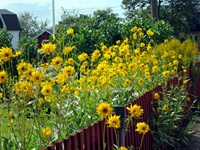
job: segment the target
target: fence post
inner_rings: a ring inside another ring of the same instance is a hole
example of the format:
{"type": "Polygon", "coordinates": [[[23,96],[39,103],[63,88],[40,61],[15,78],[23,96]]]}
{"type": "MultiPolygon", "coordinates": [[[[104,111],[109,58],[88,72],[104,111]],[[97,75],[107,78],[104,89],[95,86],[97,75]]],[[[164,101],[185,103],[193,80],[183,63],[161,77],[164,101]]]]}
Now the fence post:
{"type": "Polygon", "coordinates": [[[118,144],[119,148],[121,146],[125,146],[125,118],[126,114],[125,116],[126,112],[126,107],[124,106],[116,106],[115,108],[114,106],[114,111],[116,115],[120,115],[120,119],[121,123],[120,124],[120,128],[118,130],[118,140],[119,146],[118,144]]]}

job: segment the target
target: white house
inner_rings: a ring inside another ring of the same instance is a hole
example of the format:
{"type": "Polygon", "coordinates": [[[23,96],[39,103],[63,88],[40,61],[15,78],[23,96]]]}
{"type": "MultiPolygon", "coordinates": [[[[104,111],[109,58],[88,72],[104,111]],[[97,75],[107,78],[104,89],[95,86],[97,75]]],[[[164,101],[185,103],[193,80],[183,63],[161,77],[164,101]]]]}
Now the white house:
{"type": "Polygon", "coordinates": [[[21,30],[21,28],[17,15],[15,13],[11,12],[6,9],[0,9],[0,29],[4,28],[7,29],[8,33],[12,34],[13,36],[12,42],[10,43],[12,43],[12,47],[15,49],[16,49],[18,44],[19,38],[19,34],[21,30]]]}

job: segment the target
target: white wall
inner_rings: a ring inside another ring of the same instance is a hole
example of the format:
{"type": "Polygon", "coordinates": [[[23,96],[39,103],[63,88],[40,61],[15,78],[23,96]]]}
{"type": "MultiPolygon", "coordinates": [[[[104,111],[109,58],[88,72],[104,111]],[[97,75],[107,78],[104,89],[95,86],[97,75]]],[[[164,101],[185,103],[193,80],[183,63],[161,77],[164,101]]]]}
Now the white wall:
{"type": "Polygon", "coordinates": [[[12,46],[15,50],[16,49],[19,41],[19,32],[21,31],[9,31],[7,32],[13,35],[12,43],[11,41],[12,44],[12,46]]]}

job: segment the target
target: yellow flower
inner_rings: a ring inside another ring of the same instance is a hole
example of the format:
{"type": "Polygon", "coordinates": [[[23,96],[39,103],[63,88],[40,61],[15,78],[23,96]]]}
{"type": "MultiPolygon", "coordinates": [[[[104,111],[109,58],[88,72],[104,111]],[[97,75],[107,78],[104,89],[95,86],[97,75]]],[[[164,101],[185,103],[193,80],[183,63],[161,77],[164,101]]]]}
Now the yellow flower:
{"type": "Polygon", "coordinates": [[[65,47],[63,51],[63,54],[66,55],[70,52],[76,47],[74,46],[67,46],[69,47],[65,47]]]}
{"type": "Polygon", "coordinates": [[[141,42],[143,43],[140,43],[140,47],[143,47],[141,48],[145,47],[145,43],[141,42]]]}
{"type": "Polygon", "coordinates": [[[83,53],[79,55],[78,56],[78,60],[83,61],[87,59],[88,58],[88,54],[87,53],[83,53]]]}
{"type": "Polygon", "coordinates": [[[178,60],[174,60],[173,63],[173,65],[178,65],[179,61],[178,63],[178,60]]]}
{"type": "Polygon", "coordinates": [[[160,98],[160,97],[159,93],[154,93],[154,99],[156,100],[160,98]]]}
{"type": "Polygon", "coordinates": [[[126,107],[127,110],[129,110],[129,114],[130,113],[132,117],[139,117],[143,115],[144,111],[141,107],[142,106],[140,106],[136,104],[134,105],[130,105],[130,107],[126,107]]]}
{"type": "Polygon", "coordinates": [[[45,85],[44,85],[41,90],[41,93],[46,96],[47,95],[53,94],[52,93],[53,89],[51,85],[49,84],[45,85]]]}
{"type": "Polygon", "coordinates": [[[3,93],[0,93],[0,99],[3,98],[3,93]]]}
{"type": "Polygon", "coordinates": [[[43,79],[44,75],[38,70],[34,71],[31,73],[31,80],[36,84],[40,84],[43,79]]]}
{"type": "Polygon", "coordinates": [[[170,40],[166,39],[165,38],[164,43],[168,43],[169,41],[170,40]]]}
{"type": "Polygon", "coordinates": [[[5,81],[7,78],[7,73],[5,71],[1,71],[0,74],[0,83],[6,82],[5,81]]]}
{"type": "Polygon", "coordinates": [[[69,35],[72,35],[74,33],[74,29],[70,28],[67,30],[67,34],[69,35]]]}
{"type": "Polygon", "coordinates": [[[17,67],[18,73],[21,74],[26,71],[28,66],[26,62],[21,62],[17,67]]]}
{"type": "Polygon", "coordinates": [[[57,77],[56,75],[57,79],[56,81],[58,81],[56,82],[62,85],[68,80],[68,75],[63,73],[64,72],[59,72],[61,73],[58,73],[57,77]]]}
{"type": "Polygon", "coordinates": [[[69,75],[73,75],[75,72],[75,71],[74,67],[70,66],[66,66],[68,67],[64,67],[63,71],[61,71],[65,74],[69,75]]]}
{"type": "Polygon", "coordinates": [[[128,150],[126,147],[122,146],[121,146],[119,150],[128,150]]]}
{"type": "Polygon", "coordinates": [[[91,59],[92,62],[96,61],[101,55],[100,51],[99,50],[95,50],[92,54],[91,59]]]}
{"type": "Polygon", "coordinates": [[[140,37],[143,37],[144,35],[143,31],[142,33],[141,31],[139,34],[140,37]]]}
{"type": "Polygon", "coordinates": [[[52,130],[48,127],[44,128],[42,130],[42,135],[47,137],[51,136],[52,132],[52,130]]]}
{"type": "Polygon", "coordinates": [[[31,82],[25,81],[23,81],[19,83],[20,89],[22,93],[31,93],[33,89],[33,84],[32,86],[31,82]]]}
{"type": "Polygon", "coordinates": [[[60,67],[61,63],[62,65],[62,60],[64,60],[60,57],[58,56],[54,58],[53,58],[51,62],[51,65],[57,68],[60,67]]]}
{"type": "Polygon", "coordinates": [[[162,73],[163,77],[168,77],[169,76],[171,72],[169,71],[165,71],[162,73]]]}
{"type": "Polygon", "coordinates": [[[45,96],[44,100],[50,103],[51,101],[52,103],[52,98],[49,96],[45,96]]]}
{"type": "Polygon", "coordinates": [[[48,54],[51,53],[55,52],[56,48],[56,45],[51,43],[46,43],[48,44],[45,43],[43,44],[42,45],[41,51],[42,50],[46,53],[48,54]]]}
{"type": "Polygon", "coordinates": [[[169,108],[166,104],[165,106],[164,104],[163,109],[165,111],[169,110],[169,108]]]}
{"type": "Polygon", "coordinates": [[[133,35],[133,39],[137,40],[135,39],[137,39],[137,34],[135,32],[133,35]]]}
{"type": "Polygon", "coordinates": [[[13,111],[9,111],[9,117],[13,119],[15,118],[14,114],[11,112],[13,111]]]}
{"type": "Polygon", "coordinates": [[[22,52],[21,51],[16,51],[14,56],[13,54],[13,57],[16,57],[22,54],[22,52]]]}
{"type": "Polygon", "coordinates": [[[7,47],[2,47],[0,50],[0,59],[5,62],[10,60],[10,59],[13,55],[12,49],[7,47]]]}
{"type": "Polygon", "coordinates": [[[183,84],[186,84],[188,81],[189,80],[183,80],[183,84]]]}
{"type": "Polygon", "coordinates": [[[138,84],[141,85],[143,84],[143,81],[141,77],[138,81],[138,84]]]}
{"type": "Polygon", "coordinates": [[[158,72],[159,69],[158,66],[153,66],[152,68],[152,72],[158,72]]]}
{"type": "Polygon", "coordinates": [[[40,106],[44,104],[44,102],[43,98],[39,98],[38,101],[38,105],[40,106]]]}
{"type": "Polygon", "coordinates": [[[108,127],[115,128],[120,128],[120,116],[112,115],[109,117],[108,118],[106,121],[106,124],[108,124],[108,127]]]}
{"type": "Polygon", "coordinates": [[[154,34],[153,30],[152,32],[151,29],[148,29],[146,34],[150,36],[153,36],[154,34]]]}
{"type": "Polygon", "coordinates": [[[113,110],[114,109],[112,109],[110,104],[106,102],[102,102],[97,106],[96,110],[98,115],[102,117],[106,117],[111,115],[113,110]]]}
{"type": "Polygon", "coordinates": [[[134,131],[136,131],[140,134],[145,134],[150,131],[149,125],[144,122],[140,122],[136,124],[137,129],[134,131]]]}
{"type": "Polygon", "coordinates": [[[73,66],[74,64],[74,59],[72,58],[68,58],[68,61],[67,59],[66,64],[71,65],[73,66]]]}
{"type": "Polygon", "coordinates": [[[117,40],[116,43],[118,45],[122,42],[119,40],[117,40]]]}
{"type": "Polygon", "coordinates": [[[142,32],[142,28],[138,28],[137,30],[138,32],[142,32]]]}
{"type": "Polygon", "coordinates": [[[127,79],[127,80],[124,81],[124,83],[126,86],[130,85],[131,81],[127,79]]]}
{"type": "Polygon", "coordinates": [[[191,98],[189,97],[187,97],[187,101],[190,102],[191,100],[191,98]]]}

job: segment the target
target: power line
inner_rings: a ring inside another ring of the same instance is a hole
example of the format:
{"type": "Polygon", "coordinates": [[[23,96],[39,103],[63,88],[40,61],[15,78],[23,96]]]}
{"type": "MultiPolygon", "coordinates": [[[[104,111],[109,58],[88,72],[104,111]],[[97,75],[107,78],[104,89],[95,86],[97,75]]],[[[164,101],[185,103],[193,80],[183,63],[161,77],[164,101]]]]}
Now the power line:
{"type": "MultiPolygon", "coordinates": [[[[77,8],[71,9],[73,8],[68,9],[70,8],[57,9],[57,11],[55,8],[55,13],[62,13],[64,9],[65,10],[71,11],[75,10],[85,12],[93,12],[94,10],[103,9],[110,8],[116,10],[121,10],[121,6],[112,6],[110,7],[101,7],[87,8],[77,8]]],[[[40,14],[45,13],[53,11],[49,9],[50,10],[28,10],[28,12],[40,14]]],[[[18,11],[18,13],[20,12],[24,12],[22,11],[18,11]]],[[[14,11],[16,11],[15,9],[14,11]]]]}

